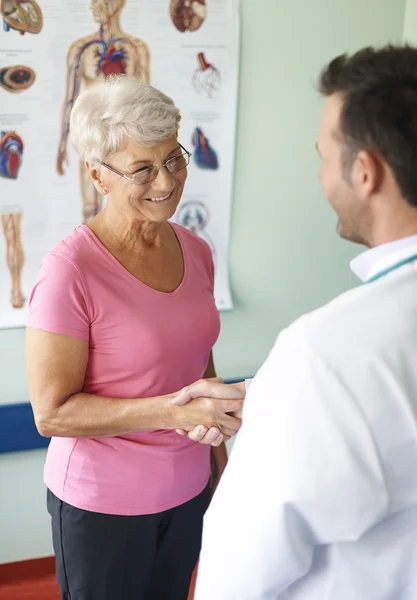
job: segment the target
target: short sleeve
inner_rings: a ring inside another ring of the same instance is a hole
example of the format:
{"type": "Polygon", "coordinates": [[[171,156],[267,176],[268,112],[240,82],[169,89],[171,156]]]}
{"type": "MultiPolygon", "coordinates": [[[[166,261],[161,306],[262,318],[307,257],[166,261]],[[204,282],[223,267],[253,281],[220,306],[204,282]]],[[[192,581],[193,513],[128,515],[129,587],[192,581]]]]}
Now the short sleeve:
{"type": "Polygon", "coordinates": [[[52,252],[46,256],[41,265],[37,280],[31,293],[29,301],[29,313],[27,326],[32,328],[77,338],[88,341],[89,337],[90,322],[85,289],[81,275],[76,265],[70,260],[63,256],[52,252]]]}

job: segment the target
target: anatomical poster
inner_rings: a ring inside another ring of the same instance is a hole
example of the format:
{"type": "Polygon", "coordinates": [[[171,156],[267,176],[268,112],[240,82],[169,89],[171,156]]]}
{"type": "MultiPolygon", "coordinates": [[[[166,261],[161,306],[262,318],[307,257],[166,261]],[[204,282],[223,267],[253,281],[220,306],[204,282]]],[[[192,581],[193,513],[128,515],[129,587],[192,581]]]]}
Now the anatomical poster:
{"type": "Polygon", "coordinates": [[[228,252],[233,180],[239,53],[239,0],[0,0],[0,172],[0,328],[25,326],[29,297],[43,257],[57,243],[82,223],[86,223],[102,209],[106,199],[99,196],[92,185],[69,140],[69,118],[73,104],[79,92],[112,74],[126,74],[150,83],[172,97],[182,114],[179,141],[192,155],[183,197],[173,220],[204,238],[211,248],[215,265],[215,295],[218,308],[223,311],[233,308],[229,285],[228,252]]]}

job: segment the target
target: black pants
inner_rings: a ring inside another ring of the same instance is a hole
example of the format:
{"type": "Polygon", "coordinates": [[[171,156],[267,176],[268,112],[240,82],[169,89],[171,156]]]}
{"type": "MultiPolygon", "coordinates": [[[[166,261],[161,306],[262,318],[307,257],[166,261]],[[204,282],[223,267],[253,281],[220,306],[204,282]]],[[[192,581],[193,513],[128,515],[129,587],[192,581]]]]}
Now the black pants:
{"type": "Polygon", "coordinates": [[[158,514],[135,516],[119,516],[96,513],[79,509],[61,501],[49,489],[47,495],[48,512],[51,516],[57,578],[63,600],[186,600],[193,570],[197,562],[200,552],[203,517],[209,503],[210,491],[208,486],[201,494],[187,503],[158,514]]]}

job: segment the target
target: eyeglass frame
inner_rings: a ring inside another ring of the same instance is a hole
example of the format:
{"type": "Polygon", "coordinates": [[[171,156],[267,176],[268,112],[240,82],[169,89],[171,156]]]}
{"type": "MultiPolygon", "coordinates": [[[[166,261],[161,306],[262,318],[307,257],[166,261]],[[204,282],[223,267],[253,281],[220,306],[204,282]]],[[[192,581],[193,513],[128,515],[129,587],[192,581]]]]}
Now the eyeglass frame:
{"type": "Polygon", "coordinates": [[[139,171],[131,177],[125,174],[104,162],[98,161],[100,165],[104,166],[104,167],[127,180],[135,185],[146,185],[152,182],[158,177],[159,171],[161,168],[165,167],[167,171],[171,174],[173,174],[182,170],[188,166],[192,155],[192,153],[187,150],[178,142],[179,147],[184,151],[180,155],[174,156],[166,161],[163,165],[159,166],[154,165],[142,170],[144,171],[139,171]],[[172,172],[167,168],[167,164],[180,156],[184,156],[184,154],[188,156],[188,163],[183,167],[177,171],[172,172]],[[141,172],[143,173],[149,170],[156,170],[154,178],[147,182],[141,183],[135,183],[134,179],[136,174],[141,172]]]}

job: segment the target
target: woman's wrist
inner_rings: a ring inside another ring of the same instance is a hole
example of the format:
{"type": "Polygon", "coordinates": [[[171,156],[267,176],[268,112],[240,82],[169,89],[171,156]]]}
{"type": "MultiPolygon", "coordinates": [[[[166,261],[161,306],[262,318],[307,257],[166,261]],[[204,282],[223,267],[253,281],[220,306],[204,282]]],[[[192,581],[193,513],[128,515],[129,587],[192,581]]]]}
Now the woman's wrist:
{"type": "Polygon", "coordinates": [[[159,412],[158,419],[161,423],[161,429],[172,430],[176,429],[181,427],[180,423],[179,414],[178,415],[180,407],[176,406],[172,404],[172,400],[179,394],[173,392],[172,394],[168,394],[158,398],[157,408],[159,412]]]}

